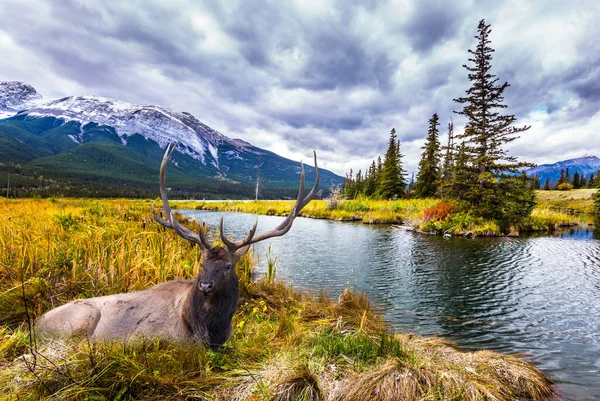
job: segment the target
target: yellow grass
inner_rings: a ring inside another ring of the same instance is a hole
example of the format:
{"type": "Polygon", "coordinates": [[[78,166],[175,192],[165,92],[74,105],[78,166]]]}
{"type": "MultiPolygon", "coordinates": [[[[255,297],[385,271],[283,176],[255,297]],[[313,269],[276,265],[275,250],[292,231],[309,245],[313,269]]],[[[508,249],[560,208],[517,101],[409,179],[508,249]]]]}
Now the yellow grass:
{"type": "MultiPolygon", "coordinates": [[[[198,272],[200,255],[197,248],[152,221],[149,201],[111,200],[0,200],[0,399],[122,400],[127,399],[162,400],[194,399],[211,400],[394,400],[400,398],[408,400],[481,400],[548,399],[553,393],[550,382],[533,366],[519,358],[488,351],[462,352],[451,343],[440,339],[393,333],[363,294],[345,290],[337,300],[298,292],[281,283],[271,280],[252,281],[253,254],[249,255],[237,268],[241,280],[241,301],[234,319],[234,333],[221,350],[207,350],[201,345],[179,344],[156,340],[136,343],[90,343],[80,340],[33,344],[26,320],[71,299],[141,289],[172,278],[190,278],[198,272]]],[[[400,202],[401,206],[409,209],[411,203],[400,202]]]]}
{"type": "Polygon", "coordinates": [[[594,213],[594,202],[593,195],[598,192],[598,189],[573,189],[575,190],[564,191],[552,190],[548,191],[544,190],[537,190],[536,195],[538,202],[540,208],[548,208],[559,211],[575,212],[580,213],[594,213]]]}

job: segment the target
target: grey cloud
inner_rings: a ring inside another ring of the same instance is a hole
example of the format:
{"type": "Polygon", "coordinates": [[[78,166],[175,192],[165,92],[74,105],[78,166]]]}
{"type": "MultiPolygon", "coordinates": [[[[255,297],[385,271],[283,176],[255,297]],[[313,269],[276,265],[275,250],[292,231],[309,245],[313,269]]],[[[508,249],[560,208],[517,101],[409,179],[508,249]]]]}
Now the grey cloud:
{"type": "Polygon", "coordinates": [[[409,21],[403,29],[411,40],[413,49],[419,52],[429,52],[432,48],[445,40],[454,36],[462,21],[460,15],[463,11],[459,4],[451,4],[437,0],[429,0],[416,2],[414,10],[410,15],[409,21]]]}
{"type": "MultiPolygon", "coordinates": [[[[319,148],[336,155],[335,161],[372,158],[385,152],[390,128],[395,127],[405,149],[418,150],[427,132],[427,121],[435,111],[440,115],[442,135],[451,117],[460,126],[462,117],[452,114],[461,107],[451,99],[462,96],[469,85],[466,71],[461,67],[469,56],[466,49],[474,47],[477,22],[484,17],[492,24],[492,47],[497,49],[492,66],[499,79],[511,83],[505,94],[509,110],[521,121],[542,105],[550,115],[547,128],[559,136],[563,126],[583,124],[598,113],[600,103],[600,46],[594,39],[600,32],[593,22],[582,23],[576,59],[548,67],[536,46],[543,38],[546,19],[577,16],[599,9],[593,3],[564,7],[557,1],[551,6],[522,6],[533,27],[534,40],[521,40],[519,31],[504,30],[505,38],[496,37],[507,22],[502,2],[475,2],[468,0],[452,4],[433,0],[408,2],[406,7],[394,8],[393,2],[334,1],[332,13],[304,12],[282,2],[181,2],[174,5],[169,2],[93,2],[65,1],[46,3],[7,1],[0,16],[0,32],[13,40],[20,51],[35,53],[53,74],[63,75],[89,93],[187,110],[205,122],[216,121],[220,125],[212,127],[226,134],[252,142],[251,132],[268,132],[288,143],[288,149],[319,148]],[[228,53],[200,47],[208,37],[195,27],[190,15],[195,12],[211,20],[234,44],[228,53]],[[274,90],[284,94],[300,89],[311,95],[294,110],[265,95],[274,90]],[[354,24],[360,14],[382,19],[373,26],[354,24]],[[298,55],[297,64],[289,65],[281,61],[283,55],[298,55]],[[358,101],[365,88],[376,94],[358,101]],[[460,49],[460,54],[446,54],[447,49],[460,49]],[[51,19],[45,13],[45,7],[51,9],[51,19]],[[408,13],[395,19],[393,13],[408,13]],[[567,105],[572,98],[579,106],[567,105]],[[505,45],[498,49],[496,41],[505,45]]],[[[421,154],[409,155],[407,159],[416,160],[421,154]]],[[[0,74],[13,70],[0,67],[0,74]]],[[[61,88],[54,88],[53,93],[61,93],[61,88]]],[[[1,79],[19,79],[11,75],[1,79]]]]}

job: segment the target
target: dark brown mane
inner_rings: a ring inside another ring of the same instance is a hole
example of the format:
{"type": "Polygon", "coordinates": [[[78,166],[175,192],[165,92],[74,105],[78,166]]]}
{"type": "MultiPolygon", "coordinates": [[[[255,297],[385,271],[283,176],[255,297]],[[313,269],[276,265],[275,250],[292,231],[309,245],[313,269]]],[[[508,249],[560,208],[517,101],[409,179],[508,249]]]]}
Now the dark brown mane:
{"type": "Polygon", "coordinates": [[[216,246],[208,250],[206,257],[207,260],[225,260],[227,257],[227,252],[224,248],[216,246]]]}

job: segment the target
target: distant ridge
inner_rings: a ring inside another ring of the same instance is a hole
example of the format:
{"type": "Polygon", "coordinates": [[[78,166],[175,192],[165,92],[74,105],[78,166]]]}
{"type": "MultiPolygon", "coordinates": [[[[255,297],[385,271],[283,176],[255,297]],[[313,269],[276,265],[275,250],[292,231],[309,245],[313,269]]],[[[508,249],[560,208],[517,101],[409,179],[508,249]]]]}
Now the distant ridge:
{"type": "MultiPolygon", "coordinates": [[[[152,196],[156,193],[158,172],[164,149],[168,143],[177,143],[177,150],[171,160],[174,165],[170,170],[170,184],[182,191],[178,196],[211,197],[253,197],[259,169],[263,197],[283,197],[294,196],[299,184],[300,163],[286,158],[238,139],[233,139],[209,127],[188,112],[180,112],[153,105],[140,105],[98,96],[71,96],[58,99],[45,99],[30,85],[18,81],[0,82],[0,189],[5,186],[11,166],[18,165],[18,174],[28,179],[13,179],[17,189],[20,181],[22,188],[38,187],[42,195],[56,192],[76,196],[85,190],[81,195],[116,196],[152,196]]],[[[326,189],[343,183],[343,177],[321,168],[320,188],[326,189]]],[[[306,166],[307,181],[314,178],[314,169],[310,161],[306,166]]],[[[313,149],[302,149],[308,157],[313,149]]]]}
{"type": "Polygon", "coordinates": [[[533,176],[538,175],[543,186],[547,177],[551,184],[558,182],[561,170],[566,170],[568,167],[571,178],[577,170],[580,175],[584,175],[589,178],[590,173],[596,175],[600,169],[600,158],[593,155],[584,155],[583,157],[565,160],[550,164],[539,165],[526,171],[528,176],[533,176]]]}

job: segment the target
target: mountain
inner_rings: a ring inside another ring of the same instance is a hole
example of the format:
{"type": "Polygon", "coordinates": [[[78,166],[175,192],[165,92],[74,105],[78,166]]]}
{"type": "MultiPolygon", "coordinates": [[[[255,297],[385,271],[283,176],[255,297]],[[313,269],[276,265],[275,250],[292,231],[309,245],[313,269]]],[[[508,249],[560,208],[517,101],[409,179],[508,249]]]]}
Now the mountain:
{"type": "MultiPolygon", "coordinates": [[[[179,191],[172,196],[233,197],[253,197],[258,173],[261,186],[259,192],[263,197],[293,196],[299,185],[300,163],[287,159],[238,139],[232,139],[209,127],[188,112],[178,112],[154,105],[137,105],[114,99],[94,96],[74,96],[51,100],[43,99],[32,86],[19,82],[0,82],[0,183],[2,187],[13,169],[13,187],[20,188],[26,194],[36,193],[47,194],[54,190],[61,194],[95,196],[153,196],[156,192],[158,172],[164,149],[168,143],[178,143],[168,173],[168,184],[179,191]]],[[[343,182],[343,178],[329,171],[320,169],[321,180],[320,187],[326,189],[343,182]]],[[[307,185],[315,176],[311,159],[306,164],[307,185]]]]}
{"type": "Polygon", "coordinates": [[[37,102],[42,100],[42,96],[38,94],[36,90],[31,86],[20,82],[13,81],[11,82],[0,82],[0,118],[4,118],[13,115],[20,110],[24,109],[35,104],[37,102]]]}
{"type": "Polygon", "coordinates": [[[551,164],[547,164],[539,165],[526,171],[528,176],[534,176],[537,174],[540,178],[541,183],[543,186],[547,177],[551,183],[556,183],[559,178],[561,170],[566,170],[568,167],[571,178],[577,170],[580,175],[584,175],[589,178],[590,173],[597,174],[600,169],[600,158],[586,154],[585,156],[578,158],[561,161],[551,164]]]}

